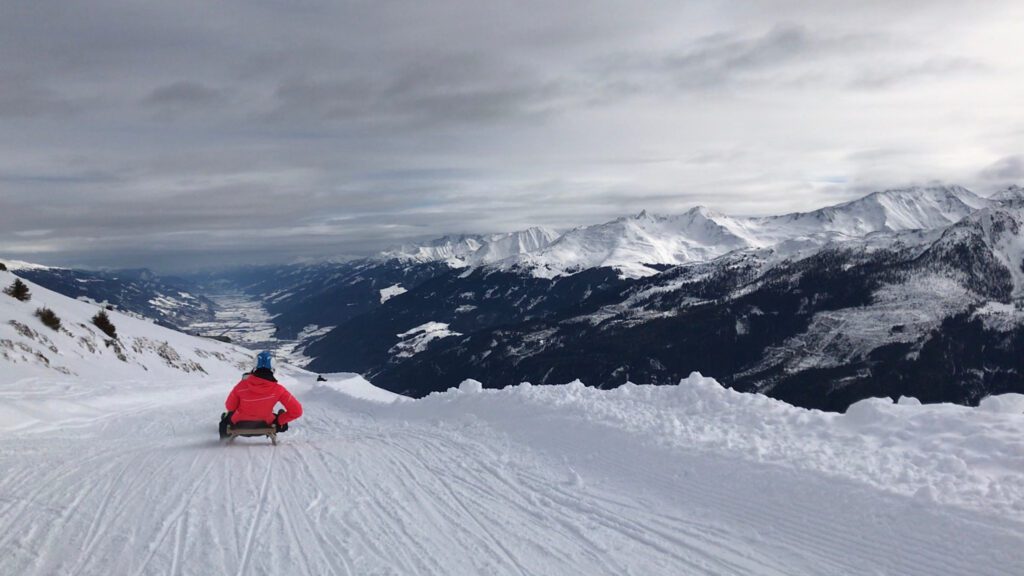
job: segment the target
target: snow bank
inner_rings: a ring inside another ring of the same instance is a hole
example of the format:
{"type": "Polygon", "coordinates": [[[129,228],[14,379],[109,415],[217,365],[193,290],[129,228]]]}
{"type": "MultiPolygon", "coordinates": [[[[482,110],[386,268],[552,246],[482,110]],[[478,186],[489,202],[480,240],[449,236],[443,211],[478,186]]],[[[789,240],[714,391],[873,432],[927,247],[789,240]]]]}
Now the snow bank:
{"type": "Polygon", "coordinates": [[[978,409],[983,411],[1004,414],[1012,414],[1019,415],[1024,414],[1024,394],[1007,393],[1002,395],[989,396],[982,399],[979,405],[978,409]]]}
{"type": "Polygon", "coordinates": [[[333,373],[321,375],[326,379],[326,382],[315,382],[313,388],[330,390],[363,400],[386,404],[407,398],[398,394],[376,387],[359,375],[351,373],[333,373]]]}
{"type": "Polygon", "coordinates": [[[673,447],[818,472],[862,482],[887,491],[930,498],[938,502],[978,509],[997,510],[1019,517],[1024,516],[1024,396],[1012,394],[985,399],[980,409],[948,404],[930,405],[874,399],[857,402],[844,414],[801,409],[762,395],[740,393],[723,387],[714,380],[695,373],[675,386],[652,386],[628,384],[613,390],[590,389],[578,382],[560,386],[520,386],[471,394],[455,391],[432,395],[407,407],[455,416],[470,413],[490,421],[503,418],[520,423],[538,413],[557,413],[581,421],[619,429],[642,437],[641,441],[667,444],[673,447]]]}

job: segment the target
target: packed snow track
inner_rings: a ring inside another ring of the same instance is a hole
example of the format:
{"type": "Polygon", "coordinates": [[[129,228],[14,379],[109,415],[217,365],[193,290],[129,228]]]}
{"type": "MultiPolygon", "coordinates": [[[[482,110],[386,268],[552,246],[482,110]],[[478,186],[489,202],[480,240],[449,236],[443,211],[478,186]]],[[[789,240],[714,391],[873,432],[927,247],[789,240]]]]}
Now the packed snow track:
{"type": "Polygon", "coordinates": [[[672,575],[917,574],[1024,574],[1024,530],[1018,520],[881,492],[860,484],[784,468],[677,450],[554,410],[491,418],[470,404],[447,414],[440,400],[386,404],[364,400],[306,382],[290,384],[306,405],[306,414],[275,448],[265,439],[240,439],[228,446],[216,439],[214,421],[228,386],[176,383],[177,392],[138,393],[121,400],[108,412],[90,408],[83,391],[35,381],[22,382],[39,390],[19,392],[23,403],[36,397],[82,407],[53,411],[64,415],[59,420],[13,429],[0,450],[0,552],[1,574],[346,574],[672,575]]]}

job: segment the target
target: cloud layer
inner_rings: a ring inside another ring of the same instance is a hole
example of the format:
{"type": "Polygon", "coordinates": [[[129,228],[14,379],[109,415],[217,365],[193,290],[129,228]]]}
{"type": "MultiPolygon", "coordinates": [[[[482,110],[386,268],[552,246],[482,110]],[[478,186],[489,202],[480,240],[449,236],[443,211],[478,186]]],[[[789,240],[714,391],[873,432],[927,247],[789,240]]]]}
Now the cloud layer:
{"type": "Polygon", "coordinates": [[[1024,100],[1024,10],[1018,2],[902,2],[718,1],[633,3],[602,1],[475,3],[470,2],[182,1],[163,4],[102,0],[87,3],[0,1],[0,250],[3,255],[52,263],[180,269],[198,266],[367,254],[398,241],[443,233],[509,230],[536,224],[560,227],[589,223],[644,209],[669,213],[700,203],[731,213],[768,213],[815,208],[875,187],[938,180],[961,182],[983,192],[1023,179],[1024,120],[1019,103],[1024,100]]]}

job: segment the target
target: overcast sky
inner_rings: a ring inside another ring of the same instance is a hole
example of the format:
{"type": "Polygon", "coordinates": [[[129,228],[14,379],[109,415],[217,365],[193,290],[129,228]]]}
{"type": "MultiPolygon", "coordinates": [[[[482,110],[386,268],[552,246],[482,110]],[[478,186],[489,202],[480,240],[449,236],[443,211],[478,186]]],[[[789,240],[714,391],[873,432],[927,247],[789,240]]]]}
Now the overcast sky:
{"type": "Polygon", "coordinates": [[[399,241],[451,232],[507,231],[538,224],[559,227],[593,223],[642,210],[671,214],[700,203],[730,214],[765,214],[818,208],[879,188],[937,181],[962,184],[984,194],[1024,178],[1024,1],[725,1],[607,2],[598,0],[418,2],[297,0],[51,1],[0,0],[0,255],[53,264],[169,269],[367,254],[399,241]]]}

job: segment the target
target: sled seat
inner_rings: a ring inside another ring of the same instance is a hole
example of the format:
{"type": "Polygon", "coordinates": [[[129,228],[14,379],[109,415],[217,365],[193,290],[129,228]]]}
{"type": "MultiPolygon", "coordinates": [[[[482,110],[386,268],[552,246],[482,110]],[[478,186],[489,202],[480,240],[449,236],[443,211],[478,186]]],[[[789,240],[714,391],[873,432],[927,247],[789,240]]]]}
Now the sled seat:
{"type": "Polygon", "coordinates": [[[230,441],[239,436],[248,437],[254,437],[265,436],[271,439],[272,443],[276,446],[276,429],[262,421],[241,421],[229,426],[227,432],[230,441]]]}

